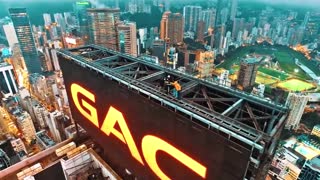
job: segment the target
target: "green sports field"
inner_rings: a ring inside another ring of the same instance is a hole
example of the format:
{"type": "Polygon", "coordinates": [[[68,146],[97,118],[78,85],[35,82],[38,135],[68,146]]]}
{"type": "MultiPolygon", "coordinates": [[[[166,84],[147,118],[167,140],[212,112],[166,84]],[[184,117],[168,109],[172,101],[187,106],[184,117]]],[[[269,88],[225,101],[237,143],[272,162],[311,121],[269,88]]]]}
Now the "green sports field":
{"type": "Polygon", "coordinates": [[[277,84],[277,87],[279,87],[286,90],[291,91],[305,91],[310,89],[315,88],[315,85],[311,84],[313,83],[308,83],[308,82],[297,79],[289,79],[289,80],[281,82],[277,84]]]}
{"type": "Polygon", "coordinates": [[[276,46],[253,45],[255,46],[240,47],[234,51],[227,54],[224,62],[218,65],[217,68],[226,69],[230,71],[230,79],[237,80],[237,74],[239,69],[240,59],[245,56],[252,53],[263,56],[273,56],[278,62],[281,70],[277,70],[270,68],[262,66],[259,67],[258,72],[256,79],[256,84],[265,84],[269,88],[279,87],[287,91],[304,91],[312,89],[316,87],[316,85],[306,81],[311,80],[311,79],[300,67],[295,64],[295,58],[299,59],[299,62],[305,65],[317,75],[320,76],[320,72],[317,68],[315,62],[308,60],[303,54],[285,46],[276,46]]]}
{"type": "Polygon", "coordinates": [[[273,46],[253,45],[255,46],[240,47],[234,51],[227,54],[226,58],[223,63],[219,64],[216,68],[222,68],[230,70],[235,64],[239,64],[241,57],[243,57],[251,52],[258,54],[265,55],[274,55],[278,62],[281,68],[285,73],[280,72],[265,68],[259,68],[259,71],[269,75],[273,76],[282,80],[287,79],[289,75],[302,79],[310,80],[310,76],[306,75],[300,67],[295,64],[295,58],[299,59],[299,61],[313,71],[316,75],[320,76],[320,72],[312,61],[308,60],[304,55],[299,52],[297,52],[290,48],[285,46],[273,46]],[[298,69],[299,71],[295,73],[295,69],[298,69]]]}
{"type": "Polygon", "coordinates": [[[258,74],[257,74],[255,82],[259,84],[261,84],[270,85],[275,83],[279,81],[277,78],[271,77],[268,75],[258,72],[258,74]]]}

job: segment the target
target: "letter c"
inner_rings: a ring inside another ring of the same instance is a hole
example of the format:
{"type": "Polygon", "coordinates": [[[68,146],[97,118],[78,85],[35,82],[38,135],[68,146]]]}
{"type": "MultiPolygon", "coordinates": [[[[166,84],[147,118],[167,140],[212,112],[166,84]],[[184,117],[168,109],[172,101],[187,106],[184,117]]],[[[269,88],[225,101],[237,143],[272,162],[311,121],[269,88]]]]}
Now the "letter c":
{"type": "Polygon", "coordinates": [[[156,157],[156,152],[160,150],[161,150],[167,153],[174,158],[186,166],[197,174],[203,178],[206,178],[206,174],[207,168],[198,162],[182,152],[173,146],[161,139],[155,136],[149,135],[145,135],[142,141],[142,151],[146,161],[149,166],[156,175],[162,180],[168,180],[170,179],[160,168],[157,162],[156,157]]]}

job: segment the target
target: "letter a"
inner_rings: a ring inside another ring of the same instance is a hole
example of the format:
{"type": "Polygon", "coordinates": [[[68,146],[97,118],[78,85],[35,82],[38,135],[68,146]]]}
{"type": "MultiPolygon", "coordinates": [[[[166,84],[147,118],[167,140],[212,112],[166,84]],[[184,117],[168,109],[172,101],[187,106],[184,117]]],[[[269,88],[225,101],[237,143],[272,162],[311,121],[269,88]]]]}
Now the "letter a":
{"type": "Polygon", "coordinates": [[[116,109],[111,106],[106,116],[102,126],[101,129],[105,134],[109,136],[112,133],[114,135],[124,143],[128,145],[130,151],[132,156],[138,161],[142,164],[144,164],[140,155],[137,149],[137,147],[135,143],[128,127],[122,113],[116,109]],[[121,132],[120,132],[114,128],[114,127],[117,122],[118,122],[121,132]]]}

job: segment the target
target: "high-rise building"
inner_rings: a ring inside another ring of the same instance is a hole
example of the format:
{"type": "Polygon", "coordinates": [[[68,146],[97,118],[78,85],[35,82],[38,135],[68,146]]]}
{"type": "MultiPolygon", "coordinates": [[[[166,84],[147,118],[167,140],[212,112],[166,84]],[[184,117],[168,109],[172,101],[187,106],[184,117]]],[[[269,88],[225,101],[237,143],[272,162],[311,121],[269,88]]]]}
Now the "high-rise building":
{"type": "Polygon", "coordinates": [[[141,43],[143,49],[147,48],[146,47],[148,37],[148,33],[147,28],[140,28],[139,30],[138,28],[138,33],[140,38],[139,39],[139,43],[138,41],[139,47],[141,43]]]}
{"type": "Polygon", "coordinates": [[[140,13],[149,13],[150,15],[151,11],[151,6],[149,4],[145,3],[145,0],[130,0],[128,3],[127,8],[128,6],[128,10],[131,14],[140,13]]]}
{"type": "Polygon", "coordinates": [[[11,144],[15,152],[18,153],[22,151],[24,151],[24,153],[28,153],[27,152],[26,148],[23,142],[20,138],[16,138],[18,139],[14,139],[10,141],[11,144]]]}
{"type": "Polygon", "coordinates": [[[197,22],[199,21],[200,17],[200,15],[202,8],[201,6],[194,6],[188,5],[190,6],[185,6],[183,10],[184,22],[184,31],[189,31],[196,32],[197,30],[197,22]]]}
{"type": "Polygon", "coordinates": [[[295,37],[296,35],[296,40],[295,44],[301,44],[304,38],[305,31],[305,27],[301,26],[296,30],[295,37]]]}
{"type": "Polygon", "coordinates": [[[55,14],[54,15],[54,19],[57,24],[57,26],[59,33],[58,33],[61,37],[62,33],[63,33],[65,32],[67,27],[66,28],[66,23],[64,18],[62,14],[61,13],[57,13],[55,14]]]}
{"type": "Polygon", "coordinates": [[[229,72],[228,70],[224,70],[218,77],[218,78],[219,85],[228,86],[226,87],[231,87],[231,80],[229,78],[229,72]]]}
{"type": "Polygon", "coordinates": [[[1,18],[0,21],[0,39],[4,39],[3,38],[5,35],[3,28],[3,25],[9,24],[11,21],[9,17],[4,17],[6,18],[1,18]]]}
{"type": "Polygon", "coordinates": [[[291,93],[289,93],[286,103],[289,107],[291,110],[287,119],[285,126],[285,128],[290,129],[297,129],[304,111],[306,105],[309,99],[309,96],[301,94],[291,93]]]}
{"type": "Polygon", "coordinates": [[[18,127],[21,131],[25,139],[29,142],[35,138],[36,131],[30,115],[25,111],[24,111],[20,113],[16,115],[16,116],[18,127]]]}
{"type": "Polygon", "coordinates": [[[22,56],[21,50],[19,46],[19,44],[15,44],[12,48],[13,55],[11,58],[12,61],[11,62],[12,65],[17,79],[18,86],[21,87],[24,85],[27,85],[28,79],[28,74],[26,70],[26,66],[22,56]]]}
{"type": "Polygon", "coordinates": [[[65,120],[63,115],[62,113],[58,111],[54,111],[49,114],[49,118],[48,119],[47,124],[49,128],[51,133],[52,133],[53,138],[56,142],[60,142],[64,140],[65,139],[64,128],[66,128],[67,127],[63,127],[61,130],[61,123],[65,120]]]}
{"type": "Polygon", "coordinates": [[[238,0],[232,0],[231,5],[230,15],[230,19],[232,22],[235,18],[237,13],[238,0]]]}
{"type": "Polygon", "coordinates": [[[13,70],[13,66],[7,63],[0,63],[0,90],[2,93],[12,95],[17,93],[17,86],[16,81],[13,70]]]}
{"type": "Polygon", "coordinates": [[[235,40],[237,36],[239,31],[240,31],[240,18],[235,18],[233,22],[232,35],[232,39],[235,40]]]}
{"type": "Polygon", "coordinates": [[[154,41],[152,45],[152,55],[158,57],[159,60],[162,61],[164,60],[164,55],[166,51],[166,44],[164,40],[158,39],[154,41]]]}
{"type": "Polygon", "coordinates": [[[239,89],[244,90],[249,90],[254,86],[257,72],[259,64],[259,60],[255,58],[246,58],[241,60],[240,69],[238,73],[238,80],[237,84],[239,89]]]}
{"type": "Polygon", "coordinates": [[[319,180],[320,178],[320,156],[317,156],[310,160],[307,160],[304,164],[300,174],[298,178],[298,180],[319,180]]]}
{"type": "Polygon", "coordinates": [[[41,128],[41,129],[46,127],[46,123],[48,118],[49,113],[47,109],[41,105],[40,104],[36,104],[32,106],[32,112],[33,112],[35,117],[34,121],[36,121],[38,126],[41,128]]]}
{"type": "Polygon", "coordinates": [[[134,22],[122,22],[117,26],[119,35],[119,51],[125,53],[130,54],[136,57],[137,55],[137,40],[136,33],[137,35],[136,28],[136,23],[134,22]]]}
{"type": "Polygon", "coordinates": [[[205,22],[201,20],[199,22],[198,20],[197,27],[197,40],[199,41],[203,41],[204,37],[205,26],[205,22]]]}
{"type": "Polygon", "coordinates": [[[295,43],[295,38],[296,40],[295,33],[295,29],[292,27],[291,26],[288,30],[287,35],[288,45],[294,45],[295,43]]]}
{"type": "Polygon", "coordinates": [[[160,39],[165,40],[167,36],[167,24],[169,17],[171,13],[170,11],[167,11],[163,13],[162,18],[160,24],[160,39]]]}
{"type": "Polygon", "coordinates": [[[213,72],[214,64],[214,52],[212,51],[206,51],[204,52],[200,51],[196,53],[197,69],[199,73],[199,77],[202,78],[211,77],[213,72]]]}
{"type": "Polygon", "coordinates": [[[88,9],[89,34],[90,39],[90,43],[96,44],[99,45],[115,50],[119,50],[119,43],[117,29],[116,27],[118,22],[120,18],[119,9],[111,9],[104,8],[100,9],[88,9]]]}
{"type": "Polygon", "coordinates": [[[305,15],[304,20],[302,24],[303,27],[305,28],[307,25],[309,21],[310,16],[310,12],[307,12],[305,15]]]}
{"type": "Polygon", "coordinates": [[[51,15],[47,13],[45,13],[44,15],[43,13],[44,23],[45,26],[51,25],[52,22],[51,15]]]}
{"type": "Polygon", "coordinates": [[[171,47],[167,49],[166,56],[167,59],[166,62],[167,67],[171,68],[176,69],[176,67],[178,59],[178,54],[176,50],[176,48],[172,47],[171,47]]]}
{"type": "Polygon", "coordinates": [[[56,23],[53,23],[52,20],[51,15],[46,13],[44,15],[43,13],[44,23],[45,29],[49,32],[50,36],[50,39],[56,39],[58,37],[58,33],[56,27],[56,23]]]}
{"type": "Polygon", "coordinates": [[[200,21],[201,20],[205,22],[205,31],[208,31],[209,28],[214,28],[215,22],[215,18],[216,14],[214,9],[207,9],[209,10],[205,10],[201,11],[200,21]]]}
{"type": "Polygon", "coordinates": [[[18,39],[23,57],[29,73],[41,73],[41,65],[37,50],[35,44],[34,38],[33,36],[31,27],[28,14],[27,13],[26,8],[10,8],[9,11],[15,30],[17,34],[18,39]]]}
{"type": "Polygon", "coordinates": [[[220,35],[216,38],[216,45],[217,49],[219,46],[219,49],[223,49],[224,42],[224,38],[226,33],[226,26],[227,25],[223,24],[218,28],[220,29],[217,29],[218,33],[216,34],[220,35]]]}
{"type": "Polygon", "coordinates": [[[176,44],[182,42],[183,42],[183,18],[181,14],[179,13],[164,12],[161,22],[161,27],[160,38],[172,44],[176,44]]]}
{"type": "Polygon", "coordinates": [[[68,12],[64,12],[64,18],[66,23],[68,27],[72,27],[77,26],[77,22],[76,18],[77,19],[73,14],[74,13],[68,12]]]}
{"type": "Polygon", "coordinates": [[[8,23],[10,24],[3,25],[4,32],[7,40],[10,47],[11,47],[15,46],[13,45],[19,42],[18,41],[17,35],[15,31],[14,27],[12,23],[8,23]]]}
{"type": "Polygon", "coordinates": [[[75,2],[74,7],[74,12],[76,19],[76,26],[77,26],[80,33],[80,36],[85,40],[83,41],[87,42],[89,37],[88,18],[87,9],[91,8],[91,3],[88,1],[77,1],[79,2],[75,2]]]}
{"type": "Polygon", "coordinates": [[[223,16],[228,14],[228,1],[230,0],[217,0],[216,11],[215,26],[216,27],[226,22],[223,22],[223,21],[225,18],[223,16]]]}

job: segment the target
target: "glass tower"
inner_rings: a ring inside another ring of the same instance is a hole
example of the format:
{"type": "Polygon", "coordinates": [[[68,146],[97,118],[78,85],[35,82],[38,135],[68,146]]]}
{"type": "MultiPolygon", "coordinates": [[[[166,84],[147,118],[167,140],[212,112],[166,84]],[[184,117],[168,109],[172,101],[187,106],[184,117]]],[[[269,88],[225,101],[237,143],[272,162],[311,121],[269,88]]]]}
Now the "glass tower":
{"type": "Polygon", "coordinates": [[[74,7],[74,11],[76,18],[76,22],[77,26],[79,29],[80,35],[86,43],[88,40],[88,36],[89,32],[88,27],[88,20],[87,9],[90,8],[91,8],[91,6],[90,2],[86,1],[77,1],[79,2],[75,2],[74,7]]]}
{"type": "Polygon", "coordinates": [[[10,8],[9,11],[10,16],[12,20],[18,39],[22,54],[23,58],[24,58],[27,69],[29,73],[41,73],[41,65],[37,50],[35,44],[34,38],[32,33],[32,29],[30,24],[29,17],[27,13],[26,8],[10,8]]]}

